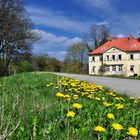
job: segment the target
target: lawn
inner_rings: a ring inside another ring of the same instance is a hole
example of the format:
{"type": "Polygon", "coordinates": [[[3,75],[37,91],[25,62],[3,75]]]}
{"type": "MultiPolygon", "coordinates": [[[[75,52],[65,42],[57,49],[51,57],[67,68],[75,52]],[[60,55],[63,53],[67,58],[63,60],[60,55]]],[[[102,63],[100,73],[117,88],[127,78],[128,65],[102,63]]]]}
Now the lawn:
{"type": "Polygon", "coordinates": [[[5,77],[0,79],[0,139],[17,140],[84,140],[127,140],[131,139],[140,140],[140,100],[132,97],[126,97],[126,96],[117,94],[115,91],[112,91],[101,86],[97,86],[87,82],[67,78],[61,77],[47,73],[22,73],[24,74],[13,75],[15,76],[5,77]]]}

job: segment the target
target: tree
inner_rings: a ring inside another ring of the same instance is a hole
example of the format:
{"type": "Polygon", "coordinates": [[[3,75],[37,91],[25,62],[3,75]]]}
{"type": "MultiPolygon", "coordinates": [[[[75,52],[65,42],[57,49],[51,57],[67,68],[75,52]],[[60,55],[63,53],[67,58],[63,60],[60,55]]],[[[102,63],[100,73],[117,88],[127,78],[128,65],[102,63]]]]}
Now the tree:
{"type": "Polygon", "coordinates": [[[8,67],[11,61],[18,56],[28,52],[30,51],[29,43],[30,44],[37,39],[37,36],[32,30],[33,25],[24,7],[24,5],[23,0],[1,0],[0,3],[0,67],[0,76],[6,75],[8,71],[8,67]]]}
{"type": "Polygon", "coordinates": [[[108,41],[110,34],[110,30],[107,26],[103,25],[96,25],[94,24],[91,28],[91,34],[90,32],[93,41],[94,47],[95,49],[102,45],[103,44],[108,41]]]}
{"type": "Polygon", "coordinates": [[[81,73],[82,71],[83,66],[87,63],[87,54],[88,52],[86,44],[87,45],[85,42],[81,41],[81,42],[76,43],[69,47],[66,54],[64,61],[65,70],[69,72],[72,72],[81,73]]]}

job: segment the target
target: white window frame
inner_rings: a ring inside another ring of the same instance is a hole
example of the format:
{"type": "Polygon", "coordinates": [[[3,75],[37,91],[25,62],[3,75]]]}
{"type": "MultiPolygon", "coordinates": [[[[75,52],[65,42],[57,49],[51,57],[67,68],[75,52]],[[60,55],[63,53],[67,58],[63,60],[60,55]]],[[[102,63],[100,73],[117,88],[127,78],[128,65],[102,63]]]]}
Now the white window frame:
{"type": "Polygon", "coordinates": [[[118,66],[118,71],[123,71],[123,66],[121,65],[118,66]]]}
{"type": "Polygon", "coordinates": [[[112,67],[112,71],[116,71],[116,65],[113,65],[112,67]]]}

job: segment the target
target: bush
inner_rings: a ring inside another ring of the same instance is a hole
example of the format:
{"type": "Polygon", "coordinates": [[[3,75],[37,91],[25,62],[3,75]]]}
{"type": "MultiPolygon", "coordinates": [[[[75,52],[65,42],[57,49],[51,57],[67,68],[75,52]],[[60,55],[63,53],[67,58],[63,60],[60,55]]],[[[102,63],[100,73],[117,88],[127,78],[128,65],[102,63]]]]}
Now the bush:
{"type": "Polygon", "coordinates": [[[17,63],[17,72],[28,72],[32,71],[32,63],[27,61],[21,61],[17,63]]]}

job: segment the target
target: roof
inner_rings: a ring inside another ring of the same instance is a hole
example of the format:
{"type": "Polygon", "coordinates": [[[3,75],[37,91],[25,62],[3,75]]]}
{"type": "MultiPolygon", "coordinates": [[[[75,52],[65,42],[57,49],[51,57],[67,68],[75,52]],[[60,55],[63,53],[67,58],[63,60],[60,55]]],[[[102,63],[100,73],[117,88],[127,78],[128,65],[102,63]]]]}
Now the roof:
{"type": "Polygon", "coordinates": [[[135,38],[131,36],[124,38],[112,38],[108,40],[110,41],[108,41],[102,45],[98,48],[89,53],[89,55],[96,54],[102,54],[108,50],[114,47],[126,52],[139,51],[140,51],[140,42],[135,38]]]}

